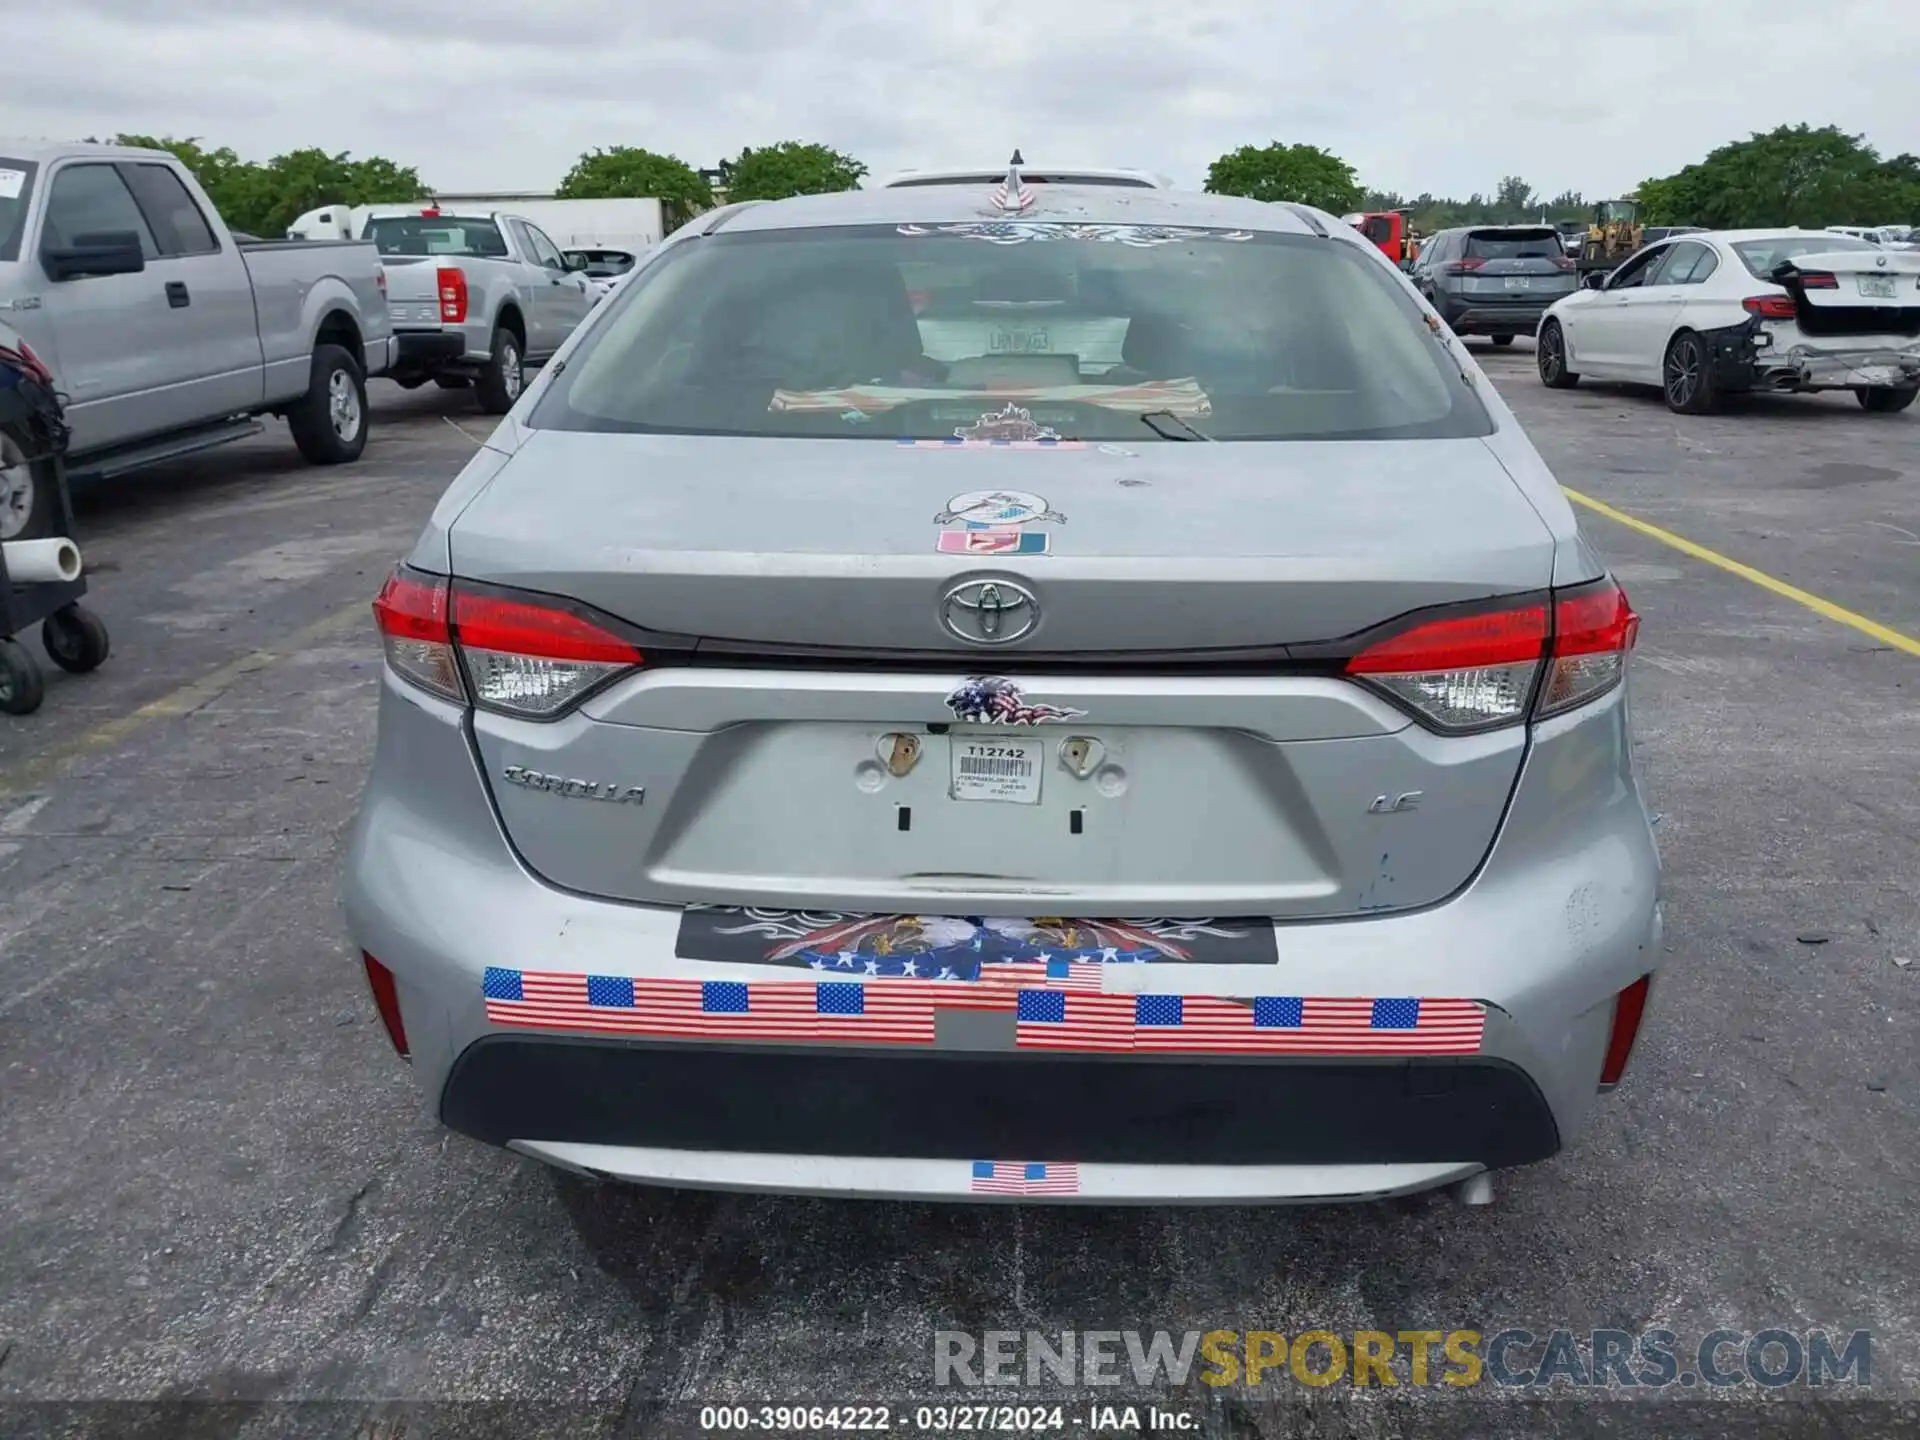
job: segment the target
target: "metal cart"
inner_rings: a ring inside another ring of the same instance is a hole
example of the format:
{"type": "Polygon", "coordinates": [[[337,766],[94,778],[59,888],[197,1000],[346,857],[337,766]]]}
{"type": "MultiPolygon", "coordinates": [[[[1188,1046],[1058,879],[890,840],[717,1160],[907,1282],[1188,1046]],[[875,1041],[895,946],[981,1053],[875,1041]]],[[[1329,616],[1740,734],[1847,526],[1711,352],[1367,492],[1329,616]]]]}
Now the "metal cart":
{"type": "MultiPolygon", "coordinates": [[[[39,663],[17,636],[39,622],[43,647],[55,664],[72,673],[89,673],[106,660],[110,636],[100,618],[78,602],[88,588],[83,574],[71,581],[16,583],[8,574],[4,548],[0,548],[0,712],[25,716],[41,705],[45,688],[39,663]]],[[[73,519],[64,461],[66,432],[56,396],[34,376],[15,369],[0,386],[0,433],[11,440],[29,469],[37,493],[50,497],[54,535],[72,537],[73,519]]]]}

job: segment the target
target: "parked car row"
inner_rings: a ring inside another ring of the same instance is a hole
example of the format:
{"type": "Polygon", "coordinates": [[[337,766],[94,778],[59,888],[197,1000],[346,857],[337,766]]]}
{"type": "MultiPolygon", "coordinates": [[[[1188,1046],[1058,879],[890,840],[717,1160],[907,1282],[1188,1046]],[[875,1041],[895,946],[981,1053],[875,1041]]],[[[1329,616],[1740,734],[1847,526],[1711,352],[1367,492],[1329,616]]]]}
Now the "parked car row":
{"type": "Polygon", "coordinates": [[[1659,384],[1670,408],[1681,413],[1704,414],[1733,392],[1850,390],[1866,410],[1890,414],[1909,408],[1920,393],[1920,254],[1829,231],[1745,230],[1692,233],[1646,247],[1617,268],[1547,306],[1537,330],[1537,364],[1543,384],[1568,388],[1584,377],[1659,384]]]}
{"type": "MultiPolygon", "coordinates": [[[[260,432],[262,414],[284,417],[301,454],[318,465],[357,459],[367,437],[366,377],[387,371],[395,348],[384,272],[375,246],[361,243],[241,240],[230,231],[189,170],[167,152],[126,147],[0,140],[0,313],[53,374],[66,399],[71,469],[77,475],[116,476],[260,432]]],[[[28,466],[6,469],[9,498],[0,507],[0,539],[34,536],[47,523],[49,507],[31,493],[28,466]]]]}
{"type": "Polygon", "coordinates": [[[361,232],[376,248],[385,267],[395,344],[392,378],[407,389],[432,381],[446,388],[474,387],[483,412],[504,415],[521,393],[527,361],[543,362],[569,337],[605,292],[586,275],[586,261],[567,259],[539,227],[515,215],[498,212],[447,214],[435,207],[369,218],[361,232]]]}

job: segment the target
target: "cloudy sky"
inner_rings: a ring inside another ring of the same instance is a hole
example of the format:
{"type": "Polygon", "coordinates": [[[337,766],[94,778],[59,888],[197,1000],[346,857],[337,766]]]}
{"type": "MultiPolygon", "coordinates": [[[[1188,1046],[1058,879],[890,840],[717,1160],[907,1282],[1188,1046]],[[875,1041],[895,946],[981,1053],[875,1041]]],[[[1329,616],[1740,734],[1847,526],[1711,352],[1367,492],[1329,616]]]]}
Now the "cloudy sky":
{"type": "Polygon", "coordinates": [[[1017,143],[1031,162],[1141,165],[1197,185],[1212,157],[1245,143],[1306,141],[1334,150],[1377,187],[1463,196],[1516,172],[1545,194],[1572,187],[1593,198],[1679,168],[1719,143],[1785,122],[1837,123],[1889,154],[1920,149],[1920,5],[1907,0],[1639,0],[1527,5],[1479,0],[1362,0],[1325,6],[1250,0],[994,0],[953,6],[901,0],[543,0],[70,0],[69,7],[9,5],[0,134],[67,137],[124,131],[201,137],[255,160],[304,145],[388,155],[443,189],[550,189],[581,150],[624,142],[676,154],[698,168],[756,142],[815,139],[860,156],[875,170],[1002,161],[1017,143]]]}

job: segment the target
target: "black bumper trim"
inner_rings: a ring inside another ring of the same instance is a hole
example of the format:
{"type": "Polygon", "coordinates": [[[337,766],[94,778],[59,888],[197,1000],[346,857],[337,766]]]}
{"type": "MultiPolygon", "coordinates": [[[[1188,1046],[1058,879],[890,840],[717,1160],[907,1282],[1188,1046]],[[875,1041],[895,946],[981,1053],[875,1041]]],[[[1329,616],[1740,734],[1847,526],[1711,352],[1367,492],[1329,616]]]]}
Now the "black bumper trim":
{"type": "Polygon", "coordinates": [[[1482,305],[1462,307],[1449,314],[1443,310],[1443,316],[1450,328],[1458,334],[1492,335],[1497,334],[1532,335],[1549,306],[1543,303],[1510,306],[1482,305]]]}
{"type": "Polygon", "coordinates": [[[431,372],[462,357],[466,349],[466,340],[462,334],[439,331],[425,332],[395,332],[390,372],[431,372]]]}
{"type": "Polygon", "coordinates": [[[455,1061],[441,1096],[441,1120],[451,1128],[495,1145],[517,1140],[750,1153],[958,1159],[1053,1159],[1083,1162],[1247,1165],[1478,1162],[1491,1167],[1537,1162],[1559,1150],[1558,1126],[1535,1083],[1514,1064],[1493,1058],[1276,1060],[1260,1061],[784,1048],[494,1035],[474,1041],[455,1061]]]}

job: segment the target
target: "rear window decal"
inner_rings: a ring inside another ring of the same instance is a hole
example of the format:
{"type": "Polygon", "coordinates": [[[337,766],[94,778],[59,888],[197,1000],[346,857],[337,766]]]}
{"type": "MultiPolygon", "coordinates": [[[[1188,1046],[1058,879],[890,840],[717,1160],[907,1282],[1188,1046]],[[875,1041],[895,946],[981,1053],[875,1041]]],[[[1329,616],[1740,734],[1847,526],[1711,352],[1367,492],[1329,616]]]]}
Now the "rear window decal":
{"type": "Polygon", "coordinates": [[[1134,384],[1110,385],[1081,383],[1007,386],[974,395],[943,388],[866,384],[819,390],[775,389],[767,407],[770,413],[838,413],[854,411],[872,416],[917,403],[971,400],[1019,405],[1043,403],[1088,405],[1123,413],[1166,410],[1186,418],[1212,415],[1212,403],[1195,378],[1185,377],[1134,384]]]}
{"type": "Polygon", "coordinates": [[[1241,230],[1228,231],[1159,225],[1104,224],[1009,220],[966,222],[926,226],[910,223],[897,226],[897,234],[909,237],[944,235],[975,239],[998,245],[1071,241],[1120,244],[1138,249],[1182,243],[1205,242],[1243,242],[1251,239],[1253,232],[1241,230]]]}

